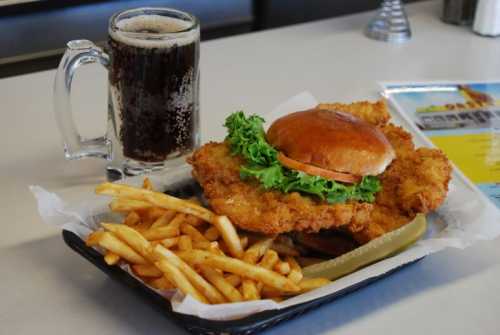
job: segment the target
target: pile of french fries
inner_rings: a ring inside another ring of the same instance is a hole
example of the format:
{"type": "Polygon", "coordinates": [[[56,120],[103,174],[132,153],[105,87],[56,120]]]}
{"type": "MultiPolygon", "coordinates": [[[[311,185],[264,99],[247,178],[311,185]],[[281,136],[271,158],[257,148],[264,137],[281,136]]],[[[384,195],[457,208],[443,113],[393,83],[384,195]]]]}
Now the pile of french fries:
{"type": "Polygon", "coordinates": [[[88,246],[97,247],[104,251],[104,260],[109,265],[115,265],[121,262],[126,262],[135,274],[151,287],[161,290],[177,289],[204,303],[215,304],[246,301],[268,298],[279,301],[289,296],[296,295],[319,287],[329,283],[327,278],[303,278],[301,267],[294,256],[298,256],[298,252],[285,243],[279,243],[275,237],[261,237],[257,239],[239,233],[229,219],[225,216],[219,216],[201,205],[197,199],[181,199],[154,191],[151,181],[146,178],[142,188],[117,184],[105,183],[97,186],[96,193],[113,197],[109,208],[114,212],[122,213],[124,218],[122,223],[101,223],[103,229],[91,233],[86,240],[88,246]]]}

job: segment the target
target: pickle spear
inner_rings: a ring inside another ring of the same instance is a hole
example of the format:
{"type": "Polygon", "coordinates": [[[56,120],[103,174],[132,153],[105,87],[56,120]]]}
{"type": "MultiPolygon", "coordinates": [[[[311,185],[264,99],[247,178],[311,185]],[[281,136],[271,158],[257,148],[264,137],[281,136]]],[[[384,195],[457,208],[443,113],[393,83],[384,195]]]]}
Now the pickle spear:
{"type": "Polygon", "coordinates": [[[427,226],[425,215],[418,213],[414,220],[400,228],[385,234],[359,247],[352,251],[333,259],[302,268],[304,276],[309,278],[320,277],[324,277],[333,280],[353,272],[358,269],[395,254],[403,250],[415,242],[425,233],[427,226]]]}

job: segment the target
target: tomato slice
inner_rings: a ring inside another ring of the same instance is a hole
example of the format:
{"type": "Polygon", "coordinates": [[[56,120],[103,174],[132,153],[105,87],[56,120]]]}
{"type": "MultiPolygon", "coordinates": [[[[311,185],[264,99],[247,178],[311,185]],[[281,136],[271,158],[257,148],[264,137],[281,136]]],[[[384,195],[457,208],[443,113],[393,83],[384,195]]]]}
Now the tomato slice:
{"type": "Polygon", "coordinates": [[[355,183],[361,181],[361,176],[358,176],[347,173],[336,172],[321,168],[311,165],[300,162],[292,159],[280,152],[277,157],[281,164],[286,167],[292,169],[296,170],[301,171],[310,175],[318,176],[326,179],[338,181],[348,183],[355,183]]]}

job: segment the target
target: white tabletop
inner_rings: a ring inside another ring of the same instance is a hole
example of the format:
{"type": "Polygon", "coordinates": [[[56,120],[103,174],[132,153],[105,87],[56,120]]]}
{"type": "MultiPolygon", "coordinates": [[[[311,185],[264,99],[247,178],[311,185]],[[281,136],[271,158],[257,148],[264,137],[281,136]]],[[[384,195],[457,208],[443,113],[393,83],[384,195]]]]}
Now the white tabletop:
{"type": "MultiPolygon", "coordinates": [[[[96,183],[103,180],[105,162],[96,160],[66,162],[52,113],[52,85],[54,70],[0,80],[0,142],[3,148],[0,163],[0,334],[171,334],[184,332],[125,288],[107,278],[102,272],[65,246],[57,229],[43,225],[38,215],[35,202],[28,189],[28,185],[37,184],[74,199],[91,190],[96,183]]],[[[286,98],[306,89],[323,101],[349,101],[377,98],[377,81],[388,80],[416,81],[431,80],[484,80],[500,78],[500,40],[476,36],[467,28],[445,25],[439,19],[440,3],[430,2],[407,6],[414,36],[408,44],[394,45],[366,39],[361,32],[373,13],[368,13],[202,43],[201,54],[202,77],[201,90],[203,140],[223,137],[222,121],[226,115],[238,109],[254,113],[264,113],[286,98]]],[[[500,327],[500,242],[492,241],[463,250],[450,250],[433,255],[367,287],[269,331],[273,334],[327,334],[498,334],[500,327]]],[[[79,125],[86,136],[99,135],[104,129],[106,98],[106,73],[98,67],[89,67],[79,72],[75,85],[74,102],[79,125]]]]}

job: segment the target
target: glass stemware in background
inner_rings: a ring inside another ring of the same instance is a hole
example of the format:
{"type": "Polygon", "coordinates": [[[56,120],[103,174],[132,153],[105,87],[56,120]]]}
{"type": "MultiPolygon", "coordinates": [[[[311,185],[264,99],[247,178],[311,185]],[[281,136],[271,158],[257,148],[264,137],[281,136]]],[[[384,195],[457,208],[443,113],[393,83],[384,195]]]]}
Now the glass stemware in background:
{"type": "Polygon", "coordinates": [[[403,42],[409,40],[411,37],[411,32],[410,25],[401,0],[383,0],[381,7],[374,18],[369,23],[365,30],[365,35],[370,38],[383,41],[392,42],[403,42]]]}

